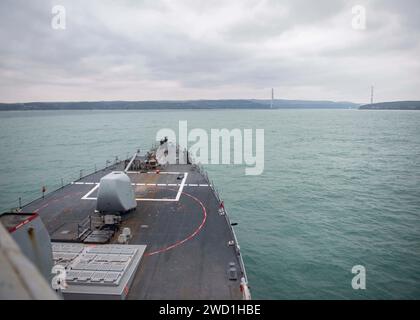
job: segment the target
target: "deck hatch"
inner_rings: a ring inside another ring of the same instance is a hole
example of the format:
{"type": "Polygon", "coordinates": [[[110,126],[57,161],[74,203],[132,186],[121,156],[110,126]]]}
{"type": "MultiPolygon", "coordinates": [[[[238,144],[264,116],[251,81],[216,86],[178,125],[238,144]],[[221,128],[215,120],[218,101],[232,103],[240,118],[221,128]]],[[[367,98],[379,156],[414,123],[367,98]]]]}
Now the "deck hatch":
{"type": "Polygon", "coordinates": [[[134,276],[146,248],[144,245],[104,245],[90,246],[81,244],[53,243],[53,256],[55,265],[63,265],[66,269],[66,276],[67,288],[62,290],[63,296],[67,299],[125,299],[134,276]]]}

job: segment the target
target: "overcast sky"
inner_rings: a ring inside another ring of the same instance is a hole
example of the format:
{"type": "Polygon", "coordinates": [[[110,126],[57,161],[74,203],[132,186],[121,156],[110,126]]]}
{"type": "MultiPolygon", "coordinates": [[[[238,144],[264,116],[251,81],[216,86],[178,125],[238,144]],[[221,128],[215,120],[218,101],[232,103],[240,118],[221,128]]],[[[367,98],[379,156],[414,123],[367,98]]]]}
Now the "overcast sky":
{"type": "Polygon", "coordinates": [[[368,102],[370,98],[370,85],[375,85],[375,101],[404,100],[420,100],[420,2],[416,0],[372,0],[366,1],[310,0],[227,0],[128,0],[124,1],[94,0],[30,0],[0,0],[0,102],[105,100],[137,100],[269,98],[271,87],[275,88],[276,98],[368,102]],[[66,10],[66,30],[54,30],[50,24],[53,17],[51,10],[54,5],[63,5],[66,10]],[[354,5],[363,5],[366,9],[366,30],[357,30],[352,27],[354,5]]]}

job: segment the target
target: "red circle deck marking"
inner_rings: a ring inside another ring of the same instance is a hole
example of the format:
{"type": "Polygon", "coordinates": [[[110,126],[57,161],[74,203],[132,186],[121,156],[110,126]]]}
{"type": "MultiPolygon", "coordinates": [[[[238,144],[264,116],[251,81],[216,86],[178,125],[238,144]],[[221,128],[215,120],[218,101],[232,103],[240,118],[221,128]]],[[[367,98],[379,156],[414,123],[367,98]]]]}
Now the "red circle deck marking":
{"type": "Polygon", "coordinates": [[[151,256],[156,254],[165,252],[181,245],[195,237],[200,231],[204,225],[206,221],[207,217],[207,212],[205,207],[201,201],[197,198],[187,193],[183,192],[181,193],[184,194],[199,203],[202,209],[204,214],[202,222],[194,232],[186,238],[175,243],[169,246],[152,252],[146,253],[145,252],[144,256],[151,256]]]}
{"type": "Polygon", "coordinates": [[[39,216],[38,214],[34,212],[31,216],[17,225],[13,227],[8,229],[9,232],[12,233],[19,229],[20,228],[33,220],[39,216]]]}
{"type": "MultiPolygon", "coordinates": [[[[186,238],[175,243],[169,246],[152,252],[146,253],[144,253],[144,256],[150,256],[168,251],[177,247],[192,239],[200,232],[204,225],[206,221],[207,217],[207,212],[205,207],[203,203],[197,198],[185,192],[181,192],[181,194],[183,194],[191,198],[197,202],[198,202],[202,209],[204,216],[203,214],[203,219],[201,223],[192,234],[191,234],[186,238]]],[[[62,197],[51,200],[39,208],[34,211],[34,213],[38,213],[39,211],[40,210],[48,206],[50,202],[56,201],[66,197],[68,197],[72,194],[69,194],[62,197]]],[[[82,194],[82,192],[77,192],[73,194],[82,194]]]]}

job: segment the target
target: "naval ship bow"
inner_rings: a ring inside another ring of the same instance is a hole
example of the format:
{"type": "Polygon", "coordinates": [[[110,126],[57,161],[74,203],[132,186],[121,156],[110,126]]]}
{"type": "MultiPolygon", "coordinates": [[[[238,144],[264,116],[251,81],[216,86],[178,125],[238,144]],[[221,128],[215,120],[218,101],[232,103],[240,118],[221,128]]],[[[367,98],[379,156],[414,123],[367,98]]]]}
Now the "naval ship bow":
{"type": "Polygon", "coordinates": [[[130,158],[120,161],[70,183],[12,212],[1,214],[0,219],[5,229],[1,229],[0,238],[2,250],[2,269],[0,277],[10,282],[7,297],[41,298],[88,299],[227,299],[238,300],[251,298],[246,272],[237,239],[230,220],[219,194],[201,165],[195,164],[190,154],[165,138],[143,155],[138,151],[130,158]],[[11,270],[25,269],[31,275],[17,279],[6,276],[9,264],[11,270]],[[53,295],[45,291],[43,281],[55,290],[53,295]],[[169,155],[175,156],[175,161],[168,163],[169,155]],[[33,270],[23,266],[34,265],[33,270]],[[15,255],[18,250],[22,255],[15,255]]]}

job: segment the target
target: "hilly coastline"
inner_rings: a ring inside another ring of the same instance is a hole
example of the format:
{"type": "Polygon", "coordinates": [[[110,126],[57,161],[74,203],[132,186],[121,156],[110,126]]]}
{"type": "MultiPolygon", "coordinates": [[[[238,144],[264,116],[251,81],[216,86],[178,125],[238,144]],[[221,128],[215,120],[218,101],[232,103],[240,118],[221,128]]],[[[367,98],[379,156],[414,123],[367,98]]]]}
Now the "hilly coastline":
{"type": "Polygon", "coordinates": [[[420,101],[396,101],[392,102],[389,102],[377,103],[365,105],[359,107],[360,110],[420,110],[420,101]]]}
{"type": "MultiPolygon", "coordinates": [[[[235,100],[197,100],[175,101],[107,101],[85,102],[40,102],[18,103],[0,103],[0,111],[38,110],[142,110],[165,109],[271,109],[271,100],[243,99],[235,100]]],[[[293,100],[287,100],[277,99],[273,101],[273,109],[343,109],[356,108],[360,105],[349,102],[319,101],[293,100]]]]}

